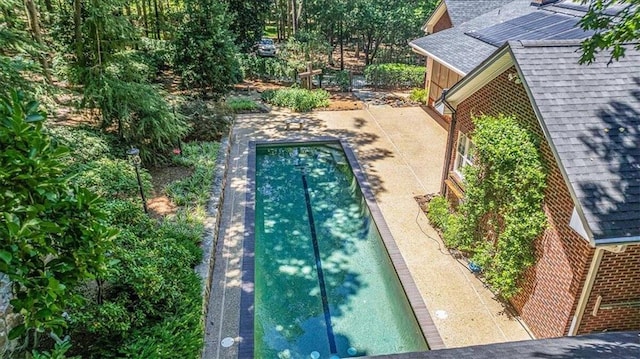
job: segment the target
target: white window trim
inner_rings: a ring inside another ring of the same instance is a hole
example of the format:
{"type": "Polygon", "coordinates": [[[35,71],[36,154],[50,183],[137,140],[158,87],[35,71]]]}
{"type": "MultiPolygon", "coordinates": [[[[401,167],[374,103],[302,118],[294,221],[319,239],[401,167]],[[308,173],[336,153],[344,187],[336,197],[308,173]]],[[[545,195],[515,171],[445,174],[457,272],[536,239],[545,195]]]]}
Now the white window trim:
{"type": "Polygon", "coordinates": [[[473,147],[473,143],[467,135],[459,131],[458,135],[458,139],[456,143],[456,154],[454,164],[454,171],[460,178],[464,178],[462,169],[468,165],[473,165],[473,160],[470,158],[469,149],[473,147]],[[459,153],[460,141],[465,141],[465,153],[459,153]],[[460,163],[460,159],[462,159],[462,164],[460,163]]]}

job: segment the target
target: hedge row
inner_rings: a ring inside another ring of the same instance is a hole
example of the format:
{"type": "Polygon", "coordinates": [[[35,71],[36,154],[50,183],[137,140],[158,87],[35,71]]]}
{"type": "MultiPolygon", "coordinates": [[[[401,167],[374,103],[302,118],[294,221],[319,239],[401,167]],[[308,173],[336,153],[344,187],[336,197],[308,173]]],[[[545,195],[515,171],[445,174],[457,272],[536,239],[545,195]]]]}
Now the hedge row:
{"type": "Polygon", "coordinates": [[[424,66],[417,66],[401,64],[379,64],[366,67],[364,73],[367,83],[375,87],[394,88],[400,88],[423,87],[425,75],[426,70],[424,66]]]}

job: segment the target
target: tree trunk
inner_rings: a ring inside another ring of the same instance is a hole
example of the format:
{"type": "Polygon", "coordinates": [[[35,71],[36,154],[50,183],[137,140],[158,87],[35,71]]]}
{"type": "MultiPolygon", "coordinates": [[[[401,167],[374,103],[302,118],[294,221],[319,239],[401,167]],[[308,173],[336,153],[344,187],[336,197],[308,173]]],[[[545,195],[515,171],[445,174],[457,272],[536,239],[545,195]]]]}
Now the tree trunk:
{"type": "MultiPolygon", "coordinates": [[[[39,21],[39,15],[35,3],[31,0],[24,0],[24,2],[30,27],[33,37],[38,44],[44,49],[46,45],[45,44],[42,38],[40,26],[39,21]]],[[[49,71],[49,67],[47,57],[45,53],[39,52],[36,55],[41,65],[43,70],[43,74],[48,84],[52,84],[52,80],[49,71]]]]}
{"type": "Polygon", "coordinates": [[[155,15],[155,29],[156,39],[160,40],[160,20],[158,8],[157,0],[153,0],[154,11],[155,15]]]}
{"type": "Polygon", "coordinates": [[[51,0],[44,0],[45,7],[48,13],[51,14],[54,12],[54,11],[51,0]]]}
{"type": "Polygon", "coordinates": [[[340,70],[343,71],[344,69],[344,45],[343,20],[341,17],[340,22],[339,28],[340,44],[340,70]]]}
{"type": "Polygon", "coordinates": [[[82,6],[82,0],[74,0],[74,36],[75,42],[76,60],[82,67],[84,64],[84,53],[83,45],[81,28],[82,22],[81,14],[82,6]]]}
{"type": "Polygon", "coordinates": [[[7,24],[7,29],[9,30],[13,29],[14,24],[13,21],[14,16],[10,8],[4,8],[2,9],[6,24],[7,24]]]}
{"type": "Polygon", "coordinates": [[[292,32],[294,36],[296,34],[298,29],[298,25],[297,20],[298,20],[297,16],[297,0],[291,0],[291,4],[292,24],[292,32]]]}
{"type": "Polygon", "coordinates": [[[145,35],[147,38],[149,35],[149,31],[148,20],[147,15],[146,4],[145,0],[142,0],[142,4],[141,4],[143,20],[144,25],[145,35]]]}
{"type": "Polygon", "coordinates": [[[166,39],[165,19],[164,16],[164,6],[161,0],[158,4],[158,11],[159,15],[158,19],[159,33],[159,38],[161,38],[160,34],[164,34],[166,39]]]}

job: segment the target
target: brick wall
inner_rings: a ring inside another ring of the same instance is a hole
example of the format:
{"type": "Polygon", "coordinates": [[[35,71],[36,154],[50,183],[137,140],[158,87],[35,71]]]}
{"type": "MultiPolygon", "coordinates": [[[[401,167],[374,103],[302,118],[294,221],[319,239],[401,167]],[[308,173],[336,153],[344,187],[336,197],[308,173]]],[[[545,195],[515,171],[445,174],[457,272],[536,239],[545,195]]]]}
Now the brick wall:
{"type": "MultiPolygon", "coordinates": [[[[548,168],[547,188],[545,192],[544,210],[548,218],[548,228],[535,242],[537,263],[525,273],[522,292],[512,299],[512,303],[536,337],[542,338],[566,335],[586,276],[593,252],[585,240],[568,226],[573,208],[572,200],[547,141],[541,143],[541,151],[548,168]]],[[[496,116],[500,114],[513,115],[525,126],[536,133],[540,138],[544,138],[523,85],[508,79],[508,75],[517,72],[513,66],[457,106],[457,127],[454,134],[455,142],[459,132],[468,133],[474,129],[471,116],[483,114],[496,116]]],[[[454,149],[449,171],[453,170],[457,146],[454,142],[454,149]]]]}
{"type": "Polygon", "coordinates": [[[435,33],[439,31],[447,29],[452,27],[452,22],[449,16],[447,11],[445,11],[445,12],[434,26],[433,29],[432,33],[435,33]]]}
{"type": "Polygon", "coordinates": [[[606,330],[638,330],[640,326],[640,270],[640,245],[628,246],[624,252],[620,253],[604,252],[584,314],[578,332],[580,334],[606,330]],[[594,316],[594,311],[599,295],[601,299],[599,308],[594,316]]]}

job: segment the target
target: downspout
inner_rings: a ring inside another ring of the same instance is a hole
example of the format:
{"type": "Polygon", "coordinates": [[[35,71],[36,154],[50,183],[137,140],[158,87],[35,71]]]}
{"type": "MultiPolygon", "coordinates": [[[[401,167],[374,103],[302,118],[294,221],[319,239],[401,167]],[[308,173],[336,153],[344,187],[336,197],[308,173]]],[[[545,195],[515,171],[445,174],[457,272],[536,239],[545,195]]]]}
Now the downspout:
{"type": "Polygon", "coordinates": [[[602,248],[596,248],[592,260],[585,282],[582,292],[577,305],[575,313],[568,332],[568,336],[576,336],[586,308],[586,305],[591,294],[593,287],[600,265],[604,251],[602,248]]]}
{"type": "Polygon", "coordinates": [[[445,155],[445,159],[441,181],[441,186],[440,193],[444,195],[446,188],[445,182],[448,176],[449,169],[449,165],[451,160],[452,155],[454,135],[454,131],[456,124],[457,120],[456,111],[446,100],[446,95],[449,89],[444,89],[441,96],[441,101],[452,113],[450,125],[448,133],[447,144],[445,155]]]}

